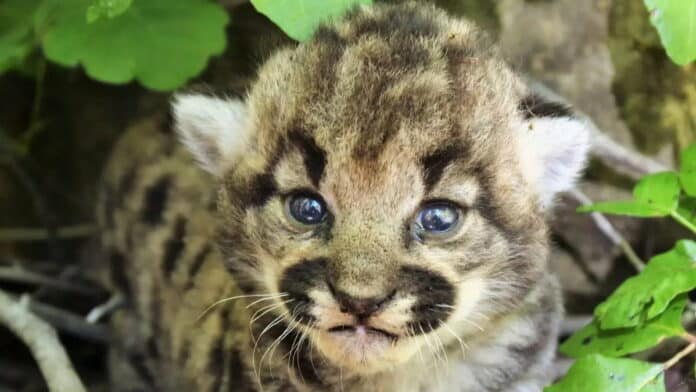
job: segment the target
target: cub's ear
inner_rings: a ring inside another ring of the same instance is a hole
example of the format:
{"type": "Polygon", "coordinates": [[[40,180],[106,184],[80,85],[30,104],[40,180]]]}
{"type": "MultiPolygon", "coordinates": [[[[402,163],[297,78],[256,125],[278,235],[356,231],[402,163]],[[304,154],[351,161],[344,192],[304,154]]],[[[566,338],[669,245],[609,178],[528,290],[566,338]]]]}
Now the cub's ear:
{"type": "Polygon", "coordinates": [[[583,120],[573,116],[570,108],[563,104],[550,101],[538,95],[529,95],[520,102],[519,108],[523,117],[523,125],[521,133],[520,153],[523,171],[530,182],[537,188],[543,208],[551,207],[555,194],[571,189],[575,184],[586,164],[590,145],[588,126],[583,120]]]}
{"type": "Polygon", "coordinates": [[[196,94],[178,94],[173,97],[172,108],[174,123],[174,127],[181,141],[193,155],[202,168],[219,178],[241,155],[248,145],[250,137],[248,110],[246,104],[240,99],[225,98],[196,94]]]}

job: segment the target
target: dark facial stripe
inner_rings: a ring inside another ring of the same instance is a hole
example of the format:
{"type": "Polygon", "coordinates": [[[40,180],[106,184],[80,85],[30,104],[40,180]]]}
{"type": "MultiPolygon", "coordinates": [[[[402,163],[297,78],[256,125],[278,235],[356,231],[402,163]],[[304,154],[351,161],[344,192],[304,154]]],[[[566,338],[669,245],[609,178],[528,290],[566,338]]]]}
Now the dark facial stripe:
{"type": "Polygon", "coordinates": [[[572,117],[573,115],[572,111],[568,106],[561,103],[549,101],[542,97],[536,94],[531,94],[520,101],[518,107],[524,116],[525,119],[529,119],[537,117],[572,117]]]}
{"type": "Polygon", "coordinates": [[[439,327],[440,323],[448,317],[451,311],[450,307],[454,305],[455,293],[455,287],[439,274],[418,267],[410,266],[406,266],[401,269],[400,274],[400,280],[403,291],[410,293],[418,298],[417,302],[412,309],[414,313],[414,319],[408,326],[414,334],[426,333],[439,327]]]}
{"type": "Polygon", "coordinates": [[[271,173],[264,173],[255,176],[252,180],[247,191],[238,193],[243,206],[250,207],[255,207],[264,205],[271,197],[277,193],[277,186],[274,178],[271,173]]]}
{"type": "Polygon", "coordinates": [[[165,208],[168,197],[169,190],[171,186],[171,178],[168,176],[164,176],[152,185],[146,190],[145,200],[142,212],[142,220],[151,225],[159,224],[162,220],[162,214],[165,208]]]}
{"type": "Polygon", "coordinates": [[[186,220],[182,217],[178,217],[175,223],[172,235],[166,242],[164,256],[162,262],[162,272],[167,279],[170,279],[176,265],[176,263],[184,249],[184,239],[186,228],[186,220]]]}
{"type": "Polygon", "coordinates": [[[446,168],[456,160],[465,154],[465,148],[455,144],[438,149],[420,159],[420,163],[422,167],[424,184],[427,192],[431,191],[441,178],[446,168]]]}
{"type": "Polygon", "coordinates": [[[312,260],[304,260],[287,269],[283,274],[279,287],[281,292],[288,293],[288,299],[293,299],[294,301],[289,309],[297,321],[306,323],[312,321],[313,317],[305,312],[306,309],[311,300],[305,294],[312,288],[323,284],[327,277],[327,260],[321,258],[312,260]]]}
{"type": "Polygon", "coordinates": [[[189,280],[187,285],[187,289],[192,287],[199,270],[200,270],[208,256],[212,250],[211,245],[205,245],[194,258],[192,262],[189,267],[188,276],[189,280]]]}
{"type": "Polygon", "coordinates": [[[307,174],[314,186],[318,187],[320,181],[323,175],[326,164],[327,163],[325,151],[317,145],[314,139],[304,133],[296,131],[289,134],[290,140],[299,150],[302,155],[307,174]]]}

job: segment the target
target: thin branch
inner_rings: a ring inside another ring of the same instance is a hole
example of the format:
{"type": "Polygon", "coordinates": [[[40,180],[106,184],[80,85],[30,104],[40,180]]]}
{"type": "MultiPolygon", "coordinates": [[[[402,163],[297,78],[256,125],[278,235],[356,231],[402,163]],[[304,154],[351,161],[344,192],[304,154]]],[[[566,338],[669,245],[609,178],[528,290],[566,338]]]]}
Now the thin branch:
{"type": "Polygon", "coordinates": [[[663,363],[663,370],[666,370],[670,368],[680,361],[683,358],[693,352],[696,348],[696,343],[691,343],[680,351],[667,361],[668,362],[663,363]]]}
{"type": "MultiPolygon", "coordinates": [[[[611,223],[603,214],[596,212],[592,212],[590,215],[596,226],[613,244],[621,249],[631,264],[635,267],[637,271],[641,271],[645,267],[645,263],[636,253],[625,238],[615,229],[611,223]]],[[[592,204],[592,200],[581,191],[579,189],[575,188],[568,193],[582,205],[588,205],[592,204]]]]}
{"type": "Polygon", "coordinates": [[[82,285],[78,283],[63,281],[54,277],[45,275],[27,270],[17,266],[12,266],[10,267],[0,267],[0,281],[7,281],[17,283],[36,285],[40,285],[59,290],[86,295],[93,295],[98,292],[95,287],[90,287],[86,285],[82,285]]]}
{"type": "Polygon", "coordinates": [[[109,335],[108,328],[103,325],[89,323],[84,320],[82,316],[74,314],[62,309],[49,305],[41,303],[25,296],[27,305],[31,311],[61,332],[83,339],[99,343],[109,343],[109,335]]]}
{"type": "Polygon", "coordinates": [[[108,301],[92,309],[88,314],[85,319],[87,323],[93,324],[98,322],[102,318],[117,309],[121,308],[125,303],[125,299],[122,293],[116,293],[110,297],[108,301]]]}
{"type": "MultiPolygon", "coordinates": [[[[51,234],[49,230],[40,228],[0,228],[0,242],[36,241],[43,241],[51,239],[51,234]]],[[[81,224],[77,225],[56,228],[55,235],[55,239],[70,239],[87,237],[94,233],[94,225],[88,224],[81,224]]]]}
{"type": "MultiPolygon", "coordinates": [[[[671,168],[646,156],[631,148],[618,143],[601,130],[597,126],[588,115],[576,109],[575,112],[586,124],[590,132],[590,136],[592,143],[591,152],[594,156],[616,172],[632,179],[637,180],[648,174],[657,172],[670,170],[671,168]]],[[[531,88],[536,92],[551,99],[560,102],[567,103],[569,101],[539,81],[530,81],[531,88]]]]}
{"type": "Polygon", "coordinates": [[[14,300],[7,294],[0,290],[0,323],[5,326],[27,345],[34,357],[42,373],[51,392],[85,392],[86,390],[77,374],[54,329],[45,322],[31,313],[26,307],[14,300]]]}

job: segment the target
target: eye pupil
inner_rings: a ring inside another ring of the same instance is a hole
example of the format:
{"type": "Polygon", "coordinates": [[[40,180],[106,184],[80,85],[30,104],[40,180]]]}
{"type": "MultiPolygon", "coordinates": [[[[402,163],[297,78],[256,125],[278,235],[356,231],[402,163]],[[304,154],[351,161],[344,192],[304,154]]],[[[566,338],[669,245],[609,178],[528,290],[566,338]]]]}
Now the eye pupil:
{"type": "Polygon", "coordinates": [[[323,221],[326,215],[326,209],[323,201],[313,196],[300,195],[292,198],[289,204],[289,209],[292,217],[301,223],[310,225],[319,223],[323,221]]]}
{"type": "Polygon", "coordinates": [[[426,207],[421,210],[417,219],[419,226],[424,230],[428,232],[440,233],[445,232],[453,228],[456,224],[458,220],[458,214],[457,210],[451,206],[442,204],[443,205],[435,205],[426,207]]]}

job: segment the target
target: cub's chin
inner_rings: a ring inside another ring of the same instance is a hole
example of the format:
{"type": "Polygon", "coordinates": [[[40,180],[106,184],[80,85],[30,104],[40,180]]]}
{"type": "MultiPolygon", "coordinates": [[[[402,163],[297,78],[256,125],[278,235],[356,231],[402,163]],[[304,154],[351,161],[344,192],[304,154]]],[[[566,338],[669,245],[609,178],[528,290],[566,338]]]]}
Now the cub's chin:
{"type": "Polygon", "coordinates": [[[411,337],[395,335],[383,330],[359,325],[357,326],[339,326],[324,330],[318,331],[312,335],[314,344],[326,359],[346,371],[362,374],[376,373],[409,360],[418,351],[417,342],[411,337]]]}

